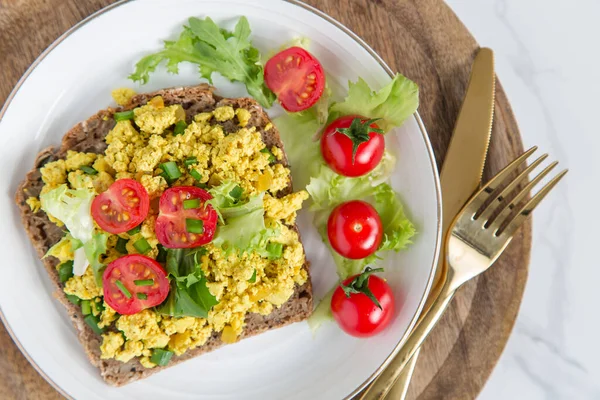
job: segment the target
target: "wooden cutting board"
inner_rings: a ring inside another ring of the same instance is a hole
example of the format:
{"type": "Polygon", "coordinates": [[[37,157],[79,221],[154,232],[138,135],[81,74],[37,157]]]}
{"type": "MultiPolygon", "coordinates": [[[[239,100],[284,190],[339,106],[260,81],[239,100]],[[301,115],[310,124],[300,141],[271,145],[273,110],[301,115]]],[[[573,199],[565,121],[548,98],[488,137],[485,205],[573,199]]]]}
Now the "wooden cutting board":
{"type": "MultiPolygon", "coordinates": [[[[478,45],[464,26],[442,0],[308,0],[307,3],[327,13],[353,30],[378,52],[393,69],[402,72],[420,85],[421,103],[419,110],[429,134],[440,167],[443,160],[466,87],[471,64],[478,45]]],[[[505,253],[491,270],[462,289],[422,349],[409,394],[409,399],[471,399],[477,396],[498,360],[513,326],[524,290],[531,245],[531,226],[530,221],[518,234],[505,253]]],[[[90,14],[109,4],[112,0],[0,0],[0,100],[2,104],[20,77],[39,54],[61,34],[90,14]]],[[[4,327],[0,323],[0,399],[52,399],[61,397],[36,371],[21,354],[4,327]]],[[[497,83],[494,127],[484,179],[488,179],[523,150],[518,128],[502,86],[497,83]]]]}

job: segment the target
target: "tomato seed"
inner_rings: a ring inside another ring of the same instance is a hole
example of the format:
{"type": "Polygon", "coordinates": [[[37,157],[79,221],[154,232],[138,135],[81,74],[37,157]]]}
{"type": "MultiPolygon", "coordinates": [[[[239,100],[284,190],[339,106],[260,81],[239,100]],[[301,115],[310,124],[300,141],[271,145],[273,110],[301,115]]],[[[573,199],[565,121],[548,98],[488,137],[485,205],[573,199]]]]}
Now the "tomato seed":
{"type": "Polygon", "coordinates": [[[292,62],[293,61],[293,57],[292,56],[288,56],[285,61],[286,64],[288,64],[292,62]]]}
{"type": "Polygon", "coordinates": [[[304,92],[301,94],[300,93],[300,97],[304,99],[308,98],[309,97],[308,93],[304,92]]]}

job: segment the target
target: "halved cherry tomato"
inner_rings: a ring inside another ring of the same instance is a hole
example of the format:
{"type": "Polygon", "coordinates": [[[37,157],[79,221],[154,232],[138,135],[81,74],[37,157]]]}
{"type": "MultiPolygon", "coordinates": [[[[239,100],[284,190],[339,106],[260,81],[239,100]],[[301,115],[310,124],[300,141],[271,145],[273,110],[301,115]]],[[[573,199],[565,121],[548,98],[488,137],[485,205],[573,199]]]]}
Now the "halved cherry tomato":
{"type": "Polygon", "coordinates": [[[395,309],[393,292],[386,281],[374,275],[367,271],[362,274],[353,276],[343,281],[342,285],[335,290],[331,301],[331,309],[334,317],[342,329],[347,333],[356,337],[365,337],[372,336],[380,332],[389,324],[392,319],[395,309]],[[362,282],[356,278],[363,276],[362,282]],[[373,297],[377,302],[373,301],[373,297]]]}
{"type": "Polygon", "coordinates": [[[327,126],[321,138],[321,148],[323,157],[332,170],[339,174],[350,177],[356,177],[364,175],[373,170],[379,163],[383,156],[385,148],[385,141],[381,131],[376,123],[371,123],[367,118],[359,116],[345,116],[337,119],[327,126]]]}
{"type": "Polygon", "coordinates": [[[283,108],[288,111],[295,112],[304,110],[315,104],[322,95],[325,85],[325,76],[324,71],[319,61],[311,54],[307,51],[299,47],[291,47],[276,54],[266,62],[264,76],[266,85],[276,94],[283,108]]]}
{"type": "Polygon", "coordinates": [[[147,216],[149,209],[149,196],[145,188],[138,181],[131,179],[120,179],[116,181],[104,192],[95,197],[91,206],[91,211],[93,218],[102,229],[113,234],[117,234],[125,232],[139,225],[147,216]]]}
{"type": "Polygon", "coordinates": [[[144,309],[158,305],[165,300],[169,292],[169,283],[164,269],[159,263],[149,257],[137,254],[132,254],[118,258],[109,264],[103,274],[103,292],[106,303],[118,313],[124,315],[134,314],[144,309]]]}
{"type": "Polygon", "coordinates": [[[358,200],[354,200],[338,205],[330,214],[327,225],[329,241],[334,250],[344,257],[352,259],[362,259],[374,253],[378,248],[382,240],[383,234],[382,224],[379,216],[376,210],[369,204],[363,201],[358,200]]]}
{"type": "Polygon", "coordinates": [[[159,203],[159,215],[156,221],[155,228],[157,238],[162,245],[168,248],[188,248],[197,247],[210,242],[214,236],[218,219],[218,215],[211,205],[205,205],[206,201],[213,198],[208,192],[195,186],[180,186],[168,189],[162,194],[159,203]],[[185,209],[183,202],[187,200],[194,200],[198,200],[197,207],[185,209]]]}

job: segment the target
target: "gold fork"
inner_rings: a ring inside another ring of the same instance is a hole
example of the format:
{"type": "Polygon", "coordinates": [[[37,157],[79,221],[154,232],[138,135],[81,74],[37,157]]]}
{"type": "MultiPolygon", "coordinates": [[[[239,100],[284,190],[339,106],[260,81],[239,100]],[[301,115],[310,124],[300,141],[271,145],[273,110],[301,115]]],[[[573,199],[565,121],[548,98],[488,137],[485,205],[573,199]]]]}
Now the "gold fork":
{"type": "Polygon", "coordinates": [[[448,265],[448,273],[439,295],[426,315],[424,315],[394,359],[393,365],[388,367],[359,398],[364,399],[385,399],[405,366],[421,345],[442,315],[459,287],[469,280],[486,271],[496,260],[509,244],[515,232],[530,214],[567,172],[563,170],[550,180],[532,197],[521,205],[528,194],[559,162],[553,162],[545,168],[520,190],[514,196],[510,202],[505,201],[520,185],[525,183],[528,175],[546,159],[548,155],[544,154],[533,162],[513,179],[508,179],[528,157],[536,151],[538,147],[533,147],[508,165],[473,196],[453,221],[446,242],[446,261],[448,265]]]}

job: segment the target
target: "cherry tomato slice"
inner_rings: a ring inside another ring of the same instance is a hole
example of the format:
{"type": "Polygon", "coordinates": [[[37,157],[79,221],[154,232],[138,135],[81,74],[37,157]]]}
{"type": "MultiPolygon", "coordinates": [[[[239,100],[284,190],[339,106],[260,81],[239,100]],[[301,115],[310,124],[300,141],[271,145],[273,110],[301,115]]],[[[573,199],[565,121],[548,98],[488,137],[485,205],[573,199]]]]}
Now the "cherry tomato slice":
{"type": "MultiPolygon", "coordinates": [[[[347,297],[340,285],[335,291],[331,301],[331,308],[334,318],[345,332],[356,337],[365,337],[372,336],[382,331],[389,324],[393,317],[395,308],[393,292],[386,281],[374,275],[368,277],[368,287],[380,304],[381,310],[365,293],[354,293],[347,297]]],[[[343,285],[348,285],[357,275],[344,280],[343,285]]]]}
{"type": "Polygon", "coordinates": [[[328,230],[328,236],[330,243],[334,250],[344,257],[352,259],[362,259],[374,253],[378,248],[382,240],[383,234],[382,224],[379,216],[376,210],[369,204],[363,201],[355,200],[338,205],[332,212],[329,217],[327,226],[328,230]]]}
{"type": "Polygon", "coordinates": [[[316,103],[321,96],[325,86],[325,76],[324,71],[319,61],[311,54],[307,51],[299,47],[291,47],[276,54],[266,62],[264,76],[266,85],[277,95],[282,107],[288,111],[293,112],[301,111],[309,108],[316,103]]]}
{"type": "Polygon", "coordinates": [[[162,194],[159,203],[159,214],[155,226],[157,238],[162,245],[168,248],[188,248],[197,247],[210,242],[214,236],[218,219],[218,215],[211,205],[205,205],[206,201],[213,198],[208,192],[195,186],[181,186],[168,189],[162,194]],[[197,200],[197,207],[185,209],[183,202],[186,200],[197,200]]]}
{"type": "Polygon", "coordinates": [[[92,217],[101,228],[107,232],[117,234],[125,232],[139,225],[147,216],[149,209],[149,196],[145,188],[138,181],[131,179],[120,179],[116,181],[104,192],[95,197],[92,203],[91,208],[92,217]]]}
{"type": "MultiPolygon", "coordinates": [[[[324,159],[333,171],[344,176],[351,177],[356,177],[364,175],[373,170],[379,163],[383,156],[385,148],[385,140],[382,134],[370,130],[373,129],[380,129],[376,123],[372,123],[367,127],[362,125],[361,131],[356,133],[364,135],[368,134],[368,140],[360,142],[354,154],[354,144],[352,139],[346,135],[338,131],[338,129],[349,130],[354,119],[359,118],[364,124],[368,119],[360,116],[345,116],[337,119],[327,126],[321,138],[321,150],[324,159]]],[[[356,137],[356,134],[350,133],[351,137],[356,137]]]]}
{"type": "Polygon", "coordinates": [[[124,315],[129,315],[137,313],[144,309],[156,306],[165,300],[169,292],[169,283],[164,269],[159,263],[149,257],[137,254],[132,254],[118,258],[109,264],[103,274],[103,292],[106,303],[118,313],[124,315]]]}

